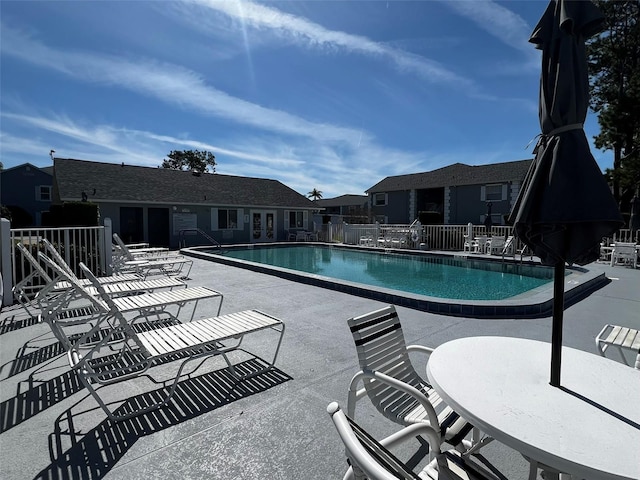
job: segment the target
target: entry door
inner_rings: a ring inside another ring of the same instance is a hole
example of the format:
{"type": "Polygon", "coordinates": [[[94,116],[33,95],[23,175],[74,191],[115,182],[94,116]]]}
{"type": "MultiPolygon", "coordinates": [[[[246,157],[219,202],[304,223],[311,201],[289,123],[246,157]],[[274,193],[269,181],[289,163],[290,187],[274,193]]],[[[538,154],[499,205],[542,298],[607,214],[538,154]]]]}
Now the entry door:
{"type": "Polygon", "coordinates": [[[156,208],[152,207],[148,209],[148,224],[149,242],[150,246],[170,247],[170,241],[169,208],[156,208]]]}
{"type": "Polygon", "coordinates": [[[120,238],[126,243],[135,243],[144,241],[143,230],[143,209],[140,207],[120,207],[120,238]]]}
{"type": "Polygon", "coordinates": [[[276,223],[275,225],[276,215],[275,211],[253,210],[251,212],[251,242],[271,242],[276,241],[276,223]]]}

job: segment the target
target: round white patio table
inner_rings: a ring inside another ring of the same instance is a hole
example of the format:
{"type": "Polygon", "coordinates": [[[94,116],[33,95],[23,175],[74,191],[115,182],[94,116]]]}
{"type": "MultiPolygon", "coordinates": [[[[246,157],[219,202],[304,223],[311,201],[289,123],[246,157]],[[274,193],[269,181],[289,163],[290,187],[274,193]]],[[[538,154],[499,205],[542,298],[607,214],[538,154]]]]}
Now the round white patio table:
{"type": "Polygon", "coordinates": [[[549,385],[551,345],[545,342],[505,337],[470,337],[450,341],[436,348],[427,363],[427,375],[432,385],[448,404],[464,418],[490,436],[530,458],[566,473],[591,480],[604,479],[640,480],[640,371],[600,356],[566,347],[562,349],[561,388],[549,385]]]}

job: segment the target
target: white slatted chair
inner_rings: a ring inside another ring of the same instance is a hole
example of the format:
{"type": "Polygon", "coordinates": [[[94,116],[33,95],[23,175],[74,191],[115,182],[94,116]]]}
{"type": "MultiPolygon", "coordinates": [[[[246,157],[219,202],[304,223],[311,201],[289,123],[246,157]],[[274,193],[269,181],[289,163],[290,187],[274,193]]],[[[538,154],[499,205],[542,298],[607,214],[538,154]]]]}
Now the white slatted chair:
{"type": "Polygon", "coordinates": [[[417,352],[429,355],[434,349],[418,345],[406,345],[400,322],[394,306],[390,305],[384,308],[348,320],[348,324],[353,336],[361,369],[352,379],[349,387],[347,415],[355,419],[355,410],[357,401],[367,396],[379,412],[392,421],[400,425],[408,425],[416,423],[426,423],[436,430],[441,440],[453,445],[459,450],[468,454],[474,452],[493,439],[485,437],[481,441],[479,431],[463,419],[445,403],[433,388],[417,374],[409,358],[409,352],[417,352]],[[473,441],[464,439],[473,430],[473,441]],[[365,385],[359,388],[361,382],[365,385]]]}
{"type": "Polygon", "coordinates": [[[456,450],[441,451],[440,436],[432,427],[424,423],[411,425],[378,442],[368,433],[342,411],[337,403],[333,402],[326,408],[345,447],[350,465],[343,480],[398,480],[495,480],[496,477],[468,457],[464,457],[456,450]],[[405,442],[413,440],[419,435],[428,440],[433,459],[417,474],[389,450],[405,442]]]}
{"type": "Polygon", "coordinates": [[[629,364],[624,354],[624,350],[629,350],[637,353],[635,364],[635,369],[640,369],[640,331],[630,328],[616,325],[606,324],[597,336],[595,340],[597,348],[601,356],[605,356],[605,352],[610,348],[615,348],[619,353],[623,361],[627,366],[629,364]]]}

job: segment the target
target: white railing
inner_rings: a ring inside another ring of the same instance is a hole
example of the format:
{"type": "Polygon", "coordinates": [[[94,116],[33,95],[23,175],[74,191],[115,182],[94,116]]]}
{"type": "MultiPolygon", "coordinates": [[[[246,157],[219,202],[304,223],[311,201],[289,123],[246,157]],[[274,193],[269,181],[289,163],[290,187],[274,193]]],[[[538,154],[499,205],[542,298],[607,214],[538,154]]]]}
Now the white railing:
{"type": "Polygon", "coordinates": [[[10,229],[10,236],[12,273],[13,284],[30,274],[32,270],[31,266],[16,249],[15,245],[19,242],[31,250],[36,257],[37,251],[41,248],[40,243],[42,239],[46,239],[52,243],[56,249],[78,276],[82,275],[78,264],[82,262],[96,274],[103,275],[107,273],[110,256],[111,246],[110,221],[108,227],[99,226],[93,227],[30,228],[26,229],[10,229]],[[104,232],[108,228],[108,235],[104,232]]]}
{"type": "MultiPolygon", "coordinates": [[[[415,224],[409,225],[376,224],[344,224],[343,228],[339,231],[339,224],[324,226],[324,231],[340,232],[342,236],[334,234],[332,241],[341,241],[346,244],[355,245],[384,246],[393,246],[401,248],[418,248],[432,250],[455,251],[463,251],[465,236],[467,232],[468,225],[425,225],[415,224]],[[396,244],[391,245],[387,240],[393,238],[402,240],[396,244]],[[418,239],[413,236],[414,230],[418,232],[418,239]]],[[[485,235],[507,237],[513,235],[513,227],[504,225],[492,226],[488,231],[484,225],[472,225],[472,237],[485,235]]],[[[640,230],[621,229],[612,237],[603,239],[603,243],[609,244],[617,242],[623,242],[640,243],[640,230]]],[[[520,240],[515,238],[515,251],[522,251],[524,246],[520,240]]],[[[319,238],[323,241],[329,241],[326,234],[319,238]]]]}
{"type": "Polygon", "coordinates": [[[616,234],[611,237],[604,238],[602,242],[608,245],[617,242],[636,243],[640,243],[640,229],[635,231],[628,229],[620,229],[616,234]]]}
{"type": "MultiPolygon", "coordinates": [[[[402,248],[417,248],[433,250],[460,251],[464,250],[464,238],[467,233],[468,225],[422,225],[414,222],[414,224],[365,224],[345,225],[343,229],[343,243],[355,245],[390,246],[402,248]]],[[[511,226],[494,226],[487,231],[484,225],[472,225],[472,236],[486,235],[507,237],[514,234],[511,226]]],[[[522,248],[522,244],[516,240],[516,248],[519,252],[522,248]]]]}

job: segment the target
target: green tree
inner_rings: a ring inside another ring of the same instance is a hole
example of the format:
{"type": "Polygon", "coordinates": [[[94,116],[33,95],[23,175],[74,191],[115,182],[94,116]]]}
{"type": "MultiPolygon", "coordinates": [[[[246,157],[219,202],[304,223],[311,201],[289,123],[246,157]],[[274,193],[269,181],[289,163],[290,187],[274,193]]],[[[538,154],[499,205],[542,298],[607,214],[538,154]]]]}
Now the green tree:
{"type": "Polygon", "coordinates": [[[307,197],[312,199],[315,200],[321,199],[323,196],[322,192],[315,188],[310,192],[308,192],[307,197]]]}
{"type": "Polygon", "coordinates": [[[606,174],[613,186],[613,194],[624,212],[631,196],[640,185],[640,0],[614,1],[594,0],[606,19],[607,28],[601,35],[590,40],[587,45],[587,50],[589,61],[591,108],[598,116],[598,121],[601,129],[599,134],[594,137],[596,147],[603,150],[612,150],[614,155],[613,169],[607,169],[606,174]]]}
{"type": "Polygon", "coordinates": [[[162,168],[187,171],[196,171],[202,173],[209,172],[209,168],[214,174],[216,162],[214,154],[208,151],[190,150],[186,150],[180,151],[174,150],[167,155],[168,159],[163,159],[162,168]]]}

